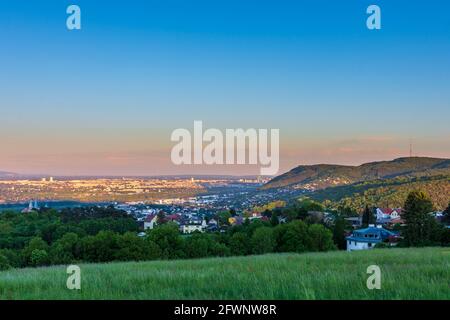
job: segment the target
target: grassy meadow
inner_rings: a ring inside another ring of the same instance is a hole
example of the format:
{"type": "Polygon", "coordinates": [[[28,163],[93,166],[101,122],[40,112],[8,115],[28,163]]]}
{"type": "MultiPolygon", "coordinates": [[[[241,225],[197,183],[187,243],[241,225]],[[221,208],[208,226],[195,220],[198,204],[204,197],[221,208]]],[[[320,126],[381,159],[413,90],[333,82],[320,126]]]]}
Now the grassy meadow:
{"type": "Polygon", "coordinates": [[[273,254],[258,256],[169,261],[135,262],[81,265],[82,290],[74,291],[66,289],[66,267],[62,266],[38,268],[16,269],[0,272],[0,299],[450,299],[450,248],[409,248],[407,249],[380,249],[358,252],[338,252],[295,254],[273,254]],[[382,272],[380,290],[370,290],[366,288],[367,266],[377,264],[382,272]]]}

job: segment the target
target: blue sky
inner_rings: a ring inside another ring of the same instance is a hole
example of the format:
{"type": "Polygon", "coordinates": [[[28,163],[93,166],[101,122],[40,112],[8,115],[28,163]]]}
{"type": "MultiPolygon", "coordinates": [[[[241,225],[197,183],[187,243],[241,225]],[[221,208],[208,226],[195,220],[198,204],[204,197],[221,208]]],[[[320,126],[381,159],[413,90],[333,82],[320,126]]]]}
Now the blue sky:
{"type": "Polygon", "coordinates": [[[354,164],[403,156],[409,152],[408,140],[413,139],[417,155],[450,157],[450,14],[450,3],[446,1],[368,1],[362,0],[324,1],[19,1],[0,1],[0,108],[1,170],[63,174],[161,174],[186,172],[223,173],[221,168],[175,168],[170,165],[170,131],[180,127],[191,128],[194,120],[203,120],[206,126],[221,128],[280,128],[282,172],[300,163],[334,162],[354,164]],[[382,30],[372,32],[366,28],[366,7],[371,4],[380,5],[382,14],[382,30]],[[65,24],[69,4],[78,4],[82,12],[82,31],[67,31],[65,24]]]}

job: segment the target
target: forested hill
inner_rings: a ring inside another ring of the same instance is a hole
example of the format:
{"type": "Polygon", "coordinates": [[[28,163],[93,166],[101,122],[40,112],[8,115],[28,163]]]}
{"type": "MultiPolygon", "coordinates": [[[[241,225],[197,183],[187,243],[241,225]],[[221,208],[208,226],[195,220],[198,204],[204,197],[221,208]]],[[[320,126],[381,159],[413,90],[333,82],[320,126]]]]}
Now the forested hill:
{"type": "Polygon", "coordinates": [[[446,159],[423,157],[408,157],[404,158],[400,158],[390,161],[371,162],[356,166],[332,165],[327,164],[309,165],[301,165],[284,174],[276,177],[261,188],[268,189],[289,186],[295,186],[300,188],[317,189],[323,189],[332,186],[347,185],[359,182],[400,177],[417,177],[441,175],[450,175],[450,159],[446,159]]]}
{"type": "Polygon", "coordinates": [[[444,210],[448,205],[450,201],[450,175],[436,175],[410,178],[404,177],[360,182],[349,185],[344,185],[318,190],[308,195],[313,199],[323,203],[329,208],[350,208],[360,213],[366,205],[373,206],[380,206],[389,208],[398,208],[403,206],[409,193],[414,190],[420,190],[426,192],[432,201],[436,210],[444,210]]]}

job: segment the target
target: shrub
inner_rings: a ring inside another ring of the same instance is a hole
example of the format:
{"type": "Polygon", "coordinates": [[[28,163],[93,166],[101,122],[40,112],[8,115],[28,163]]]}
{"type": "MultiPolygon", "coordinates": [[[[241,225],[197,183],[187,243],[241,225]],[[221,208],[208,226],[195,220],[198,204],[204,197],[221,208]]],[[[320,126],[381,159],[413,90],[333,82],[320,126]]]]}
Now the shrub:
{"type": "Polygon", "coordinates": [[[160,248],[161,252],[161,259],[170,259],[183,258],[185,255],[183,249],[183,240],[179,233],[178,226],[174,223],[169,222],[159,226],[149,231],[148,239],[154,243],[160,248]]]}
{"type": "Polygon", "coordinates": [[[256,229],[253,234],[251,240],[252,253],[257,254],[261,254],[273,252],[275,248],[276,244],[273,229],[268,227],[261,227],[256,229]]]}
{"type": "Polygon", "coordinates": [[[279,252],[303,252],[307,251],[309,246],[310,242],[307,225],[303,221],[297,220],[287,224],[279,225],[275,228],[275,236],[277,240],[277,248],[279,252]]]}
{"type": "Polygon", "coordinates": [[[243,232],[236,232],[231,236],[229,245],[231,253],[231,254],[236,255],[245,255],[250,253],[251,252],[249,244],[249,238],[247,234],[243,232]]]}
{"type": "Polygon", "coordinates": [[[133,233],[129,232],[122,235],[118,236],[117,243],[118,250],[115,252],[114,256],[116,260],[127,261],[131,260],[136,261],[145,260],[149,258],[149,254],[147,252],[148,247],[146,245],[145,240],[133,233]]]}
{"type": "Polygon", "coordinates": [[[212,256],[223,255],[222,251],[223,251],[219,244],[213,239],[211,235],[198,233],[194,233],[194,234],[188,237],[185,241],[185,249],[186,257],[191,258],[196,258],[212,256]]]}
{"type": "Polygon", "coordinates": [[[8,262],[8,265],[13,268],[18,268],[23,266],[24,264],[23,260],[19,252],[11,249],[0,249],[0,256],[4,256],[8,262]]]}
{"type": "Polygon", "coordinates": [[[330,230],[326,229],[323,225],[317,224],[313,224],[308,227],[308,237],[310,241],[310,245],[308,249],[314,251],[324,251],[333,250],[336,248],[333,241],[333,236],[330,230]]]}
{"type": "Polygon", "coordinates": [[[48,264],[48,255],[47,251],[40,249],[36,249],[32,251],[31,256],[31,264],[34,266],[42,266],[48,264]]]}
{"type": "Polygon", "coordinates": [[[11,268],[11,264],[10,266],[8,259],[3,255],[0,255],[0,271],[2,271],[7,270],[11,268]]]}
{"type": "Polygon", "coordinates": [[[379,243],[377,243],[374,248],[380,249],[389,248],[391,247],[386,243],[382,242],[379,243]]]}

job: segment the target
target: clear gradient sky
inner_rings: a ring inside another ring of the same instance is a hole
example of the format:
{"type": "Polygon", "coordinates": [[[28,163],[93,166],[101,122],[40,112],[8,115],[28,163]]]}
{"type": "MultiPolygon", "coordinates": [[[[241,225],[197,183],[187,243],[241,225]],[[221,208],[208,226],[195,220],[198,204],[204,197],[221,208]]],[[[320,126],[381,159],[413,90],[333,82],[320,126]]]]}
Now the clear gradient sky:
{"type": "Polygon", "coordinates": [[[255,174],[258,167],[173,166],[170,160],[170,133],[177,128],[192,128],[194,120],[203,120],[205,127],[226,128],[280,128],[281,173],[299,164],[326,163],[356,164],[377,160],[386,160],[408,155],[410,137],[413,142],[414,154],[422,156],[450,157],[450,2],[445,0],[409,1],[392,0],[288,1],[207,0],[203,1],[91,1],[12,1],[0,0],[0,170],[24,173],[45,173],[55,175],[138,175],[211,173],[255,174]],[[80,5],[82,13],[82,31],[68,31],[66,27],[66,9],[69,4],[80,5]],[[366,8],[371,4],[380,5],[382,12],[382,30],[372,32],[366,28],[366,8]]]}

